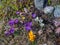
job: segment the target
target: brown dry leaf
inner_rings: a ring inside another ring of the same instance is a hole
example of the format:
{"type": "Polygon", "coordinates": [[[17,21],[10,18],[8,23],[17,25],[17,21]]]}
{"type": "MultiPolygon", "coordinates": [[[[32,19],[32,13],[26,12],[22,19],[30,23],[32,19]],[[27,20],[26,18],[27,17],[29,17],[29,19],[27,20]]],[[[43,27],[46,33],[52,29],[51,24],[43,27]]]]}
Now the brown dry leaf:
{"type": "Polygon", "coordinates": [[[57,38],[56,41],[56,45],[60,45],[60,38],[57,38]]]}
{"type": "Polygon", "coordinates": [[[39,30],[38,33],[40,35],[44,32],[41,30],[39,30]]]}
{"type": "Polygon", "coordinates": [[[55,30],[57,32],[55,33],[60,33],[60,27],[59,27],[55,30]]]}

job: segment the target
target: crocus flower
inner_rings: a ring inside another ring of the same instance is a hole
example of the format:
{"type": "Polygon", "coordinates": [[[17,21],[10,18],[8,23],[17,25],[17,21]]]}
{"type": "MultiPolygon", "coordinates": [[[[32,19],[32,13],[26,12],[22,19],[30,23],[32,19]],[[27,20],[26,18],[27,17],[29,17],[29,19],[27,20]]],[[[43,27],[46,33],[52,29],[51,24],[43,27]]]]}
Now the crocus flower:
{"type": "Polygon", "coordinates": [[[24,25],[26,30],[31,30],[32,22],[28,22],[24,25]]]}
{"type": "Polygon", "coordinates": [[[14,20],[11,20],[8,22],[10,26],[13,26],[14,24],[14,20]]]}
{"type": "Polygon", "coordinates": [[[17,10],[16,14],[20,14],[19,10],[18,12],[17,10]]]}
{"type": "Polygon", "coordinates": [[[39,18],[37,16],[34,20],[38,22],[39,20],[39,18]]]}
{"type": "Polygon", "coordinates": [[[6,36],[9,36],[10,35],[9,31],[6,31],[4,32],[6,36]]]}
{"type": "Polygon", "coordinates": [[[26,22],[24,26],[30,26],[31,27],[32,26],[32,22],[27,22],[27,24],[26,22]]]}
{"type": "Polygon", "coordinates": [[[28,11],[28,9],[26,8],[24,8],[25,13],[29,12],[28,11]]]}
{"type": "Polygon", "coordinates": [[[4,32],[6,36],[10,36],[9,35],[14,33],[14,28],[10,28],[9,31],[6,31],[4,32]]]}
{"type": "Polygon", "coordinates": [[[33,34],[33,33],[31,29],[28,35],[30,41],[33,42],[35,39],[36,35],[33,34]]]}
{"type": "Polygon", "coordinates": [[[27,23],[30,25],[28,26],[32,26],[32,22],[27,23]]]}
{"type": "Polygon", "coordinates": [[[23,21],[25,18],[23,15],[22,17],[23,21]]]}
{"type": "Polygon", "coordinates": [[[25,30],[29,31],[27,30],[31,30],[31,27],[30,26],[26,26],[25,29],[25,30]]]}
{"type": "Polygon", "coordinates": [[[34,14],[33,12],[32,17],[35,18],[36,16],[35,12],[34,14]]]}
{"type": "Polygon", "coordinates": [[[10,28],[9,33],[12,34],[14,33],[14,28],[10,28]]]}
{"type": "Polygon", "coordinates": [[[18,23],[19,20],[17,19],[15,19],[14,23],[18,23]]]}

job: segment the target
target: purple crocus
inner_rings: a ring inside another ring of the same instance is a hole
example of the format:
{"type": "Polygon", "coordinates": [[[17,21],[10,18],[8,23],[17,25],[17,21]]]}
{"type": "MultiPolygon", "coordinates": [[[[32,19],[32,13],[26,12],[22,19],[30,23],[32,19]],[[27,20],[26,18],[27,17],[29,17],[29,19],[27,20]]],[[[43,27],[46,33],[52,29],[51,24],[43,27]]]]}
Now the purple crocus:
{"type": "Polygon", "coordinates": [[[29,31],[27,30],[31,30],[31,27],[30,26],[26,26],[25,29],[25,30],[29,31]]]}
{"type": "Polygon", "coordinates": [[[9,33],[12,34],[14,33],[14,28],[10,28],[9,33]]]}
{"type": "Polygon", "coordinates": [[[34,13],[32,13],[32,17],[35,18],[36,16],[36,14],[34,13]]]}
{"type": "Polygon", "coordinates": [[[13,26],[14,24],[14,20],[11,20],[8,22],[10,26],[13,26]]]}
{"type": "Polygon", "coordinates": [[[15,19],[14,23],[18,23],[19,20],[17,19],[15,19]]]}
{"type": "Polygon", "coordinates": [[[19,10],[18,12],[17,10],[16,14],[20,14],[19,10]]]}
{"type": "Polygon", "coordinates": [[[24,26],[30,26],[31,27],[32,26],[32,22],[27,22],[27,24],[26,22],[24,26]]]}
{"type": "Polygon", "coordinates": [[[9,36],[10,35],[9,31],[6,31],[4,32],[6,36],[9,36]]]}
{"type": "Polygon", "coordinates": [[[26,30],[31,30],[32,22],[28,22],[24,25],[26,30]]]}
{"type": "Polygon", "coordinates": [[[28,22],[28,25],[31,26],[32,26],[32,22],[28,22]]]}
{"type": "Polygon", "coordinates": [[[6,36],[10,36],[9,35],[14,33],[14,28],[10,28],[9,31],[6,31],[4,32],[6,36]]]}

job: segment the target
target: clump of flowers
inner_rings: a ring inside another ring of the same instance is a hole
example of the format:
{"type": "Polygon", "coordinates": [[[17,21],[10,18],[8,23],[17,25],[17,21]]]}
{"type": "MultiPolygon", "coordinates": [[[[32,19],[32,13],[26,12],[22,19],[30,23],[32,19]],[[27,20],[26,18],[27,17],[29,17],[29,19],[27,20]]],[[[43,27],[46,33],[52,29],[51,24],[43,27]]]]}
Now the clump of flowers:
{"type": "Polygon", "coordinates": [[[7,23],[11,26],[13,26],[16,22],[17,24],[19,20],[18,19],[12,20],[14,19],[11,20],[7,23]]]}
{"type": "Polygon", "coordinates": [[[28,35],[30,41],[33,42],[35,40],[36,36],[37,35],[34,35],[32,30],[31,29],[28,35]]]}
{"type": "Polygon", "coordinates": [[[13,27],[8,30],[10,31],[5,31],[5,35],[8,36],[11,34],[14,34],[14,30],[15,30],[13,27]]]}
{"type": "Polygon", "coordinates": [[[7,31],[5,31],[5,35],[7,35],[14,34],[15,28],[14,29],[13,25],[18,23],[20,21],[17,19],[11,19],[11,21],[10,19],[8,23],[11,28],[7,31]]]}

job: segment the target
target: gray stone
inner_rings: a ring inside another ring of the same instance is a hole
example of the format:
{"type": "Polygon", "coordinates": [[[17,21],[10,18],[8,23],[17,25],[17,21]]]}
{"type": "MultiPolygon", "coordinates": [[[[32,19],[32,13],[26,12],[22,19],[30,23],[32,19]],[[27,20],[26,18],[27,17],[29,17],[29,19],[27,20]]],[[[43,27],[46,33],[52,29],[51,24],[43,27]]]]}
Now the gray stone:
{"type": "Polygon", "coordinates": [[[58,18],[59,16],[60,18],[60,5],[58,5],[55,7],[54,16],[58,18]]]}
{"type": "Polygon", "coordinates": [[[43,8],[44,0],[34,0],[35,7],[39,10],[42,10],[43,8]]]}
{"type": "Polygon", "coordinates": [[[55,7],[50,6],[46,6],[44,9],[44,13],[47,14],[51,14],[53,12],[54,8],[55,7]]]}

